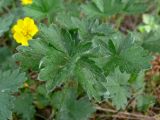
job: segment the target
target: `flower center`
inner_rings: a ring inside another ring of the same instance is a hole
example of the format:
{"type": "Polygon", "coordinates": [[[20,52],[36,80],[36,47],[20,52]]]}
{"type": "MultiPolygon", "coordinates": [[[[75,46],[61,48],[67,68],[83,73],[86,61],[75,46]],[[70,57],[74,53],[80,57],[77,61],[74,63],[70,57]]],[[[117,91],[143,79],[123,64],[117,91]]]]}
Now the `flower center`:
{"type": "Polygon", "coordinates": [[[22,33],[26,38],[31,39],[32,37],[32,35],[31,35],[29,30],[25,30],[27,31],[22,31],[22,33]]]}

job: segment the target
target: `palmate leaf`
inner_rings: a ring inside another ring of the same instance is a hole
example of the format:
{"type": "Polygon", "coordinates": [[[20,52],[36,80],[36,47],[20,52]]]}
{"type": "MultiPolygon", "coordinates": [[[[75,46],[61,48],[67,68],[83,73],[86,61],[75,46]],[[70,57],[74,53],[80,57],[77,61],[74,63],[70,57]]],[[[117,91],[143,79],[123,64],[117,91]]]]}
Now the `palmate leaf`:
{"type": "Polygon", "coordinates": [[[63,9],[63,0],[34,0],[33,4],[28,6],[24,7],[24,9],[26,16],[29,16],[39,20],[42,19],[43,19],[48,16],[50,15],[54,15],[55,14],[62,9],[63,9]]]}
{"type": "Polygon", "coordinates": [[[135,73],[140,71],[140,70],[149,68],[150,67],[149,63],[152,59],[152,57],[148,55],[147,51],[145,51],[142,47],[138,46],[133,46],[133,47],[128,49],[120,54],[120,58],[121,56],[119,63],[120,61],[119,65],[121,70],[124,71],[131,72],[135,72],[135,73]]]}
{"type": "Polygon", "coordinates": [[[124,109],[127,104],[127,98],[130,97],[130,89],[128,81],[130,77],[130,75],[126,73],[121,73],[119,69],[120,68],[116,68],[114,72],[109,74],[107,77],[108,82],[106,83],[104,83],[110,93],[111,98],[112,102],[116,107],[118,109],[122,109],[120,108],[124,109]]]}
{"type": "Polygon", "coordinates": [[[27,69],[38,70],[39,66],[39,63],[42,58],[47,51],[46,46],[47,46],[44,42],[39,39],[36,39],[30,42],[30,47],[19,46],[17,49],[19,52],[18,54],[17,52],[14,56],[14,58],[18,61],[24,61],[22,62],[21,63],[22,68],[26,70],[27,69]]]}
{"type": "Polygon", "coordinates": [[[10,92],[12,93],[17,92],[19,87],[21,87],[21,86],[26,79],[25,74],[26,73],[20,73],[19,70],[16,70],[12,71],[6,71],[4,72],[0,71],[0,92],[10,92]]]}
{"type": "Polygon", "coordinates": [[[61,26],[66,28],[70,30],[77,29],[78,29],[80,34],[84,37],[88,31],[89,27],[89,23],[85,20],[82,20],[82,21],[76,17],[72,17],[67,13],[60,13],[62,14],[58,14],[56,17],[56,22],[61,25],[61,26]],[[65,16],[65,20],[64,18],[65,16]]]}
{"type": "Polygon", "coordinates": [[[81,39],[88,40],[92,40],[93,37],[97,35],[104,36],[104,35],[109,36],[116,32],[114,31],[112,26],[108,24],[100,24],[99,20],[91,19],[87,18],[83,19],[80,19],[76,17],[73,17],[66,13],[62,13],[58,15],[57,14],[56,21],[61,27],[66,28],[70,30],[73,30],[78,29],[78,32],[81,39]]]}
{"type": "Polygon", "coordinates": [[[55,50],[57,50],[61,52],[66,52],[65,47],[65,41],[62,40],[60,28],[59,30],[58,26],[54,25],[51,25],[48,27],[42,24],[40,27],[40,31],[41,31],[40,35],[43,40],[48,44],[50,44],[53,48],[54,46],[55,50]]]}
{"type": "Polygon", "coordinates": [[[0,110],[0,117],[1,115],[0,120],[7,120],[12,118],[12,109],[14,104],[13,103],[14,98],[10,95],[5,93],[2,93],[1,91],[0,96],[0,107],[1,105],[0,110]]]}
{"type": "MultiPolygon", "coordinates": [[[[110,71],[113,71],[116,66],[120,66],[119,67],[122,72],[126,71],[128,73],[139,73],[140,71],[144,69],[148,69],[150,66],[150,62],[152,59],[153,58],[149,55],[148,51],[144,50],[142,46],[137,43],[136,42],[134,36],[130,35],[127,37],[122,37],[122,35],[114,34],[113,37],[110,37],[104,40],[98,42],[102,42],[97,44],[101,44],[100,46],[104,46],[105,49],[101,49],[101,50],[104,54],[104,56],[107,56],[106,60],[106,64],[104,65],[104,69],[107,75],[110,71]],[[105,50],[108,52],[103,52],[105,50]]],[[[94,43],[96,44],[98,43],[94,43]]]]}
{"type": "Polygon", "coordinates": [[[20,96],[16,97],[15,101],[14,102],[14,107],[13,111],[17,113],[18,115],[22,115],[23,120],[33,120],[34,115],[35,111],[33,104],[32,106],[33,99],[31,94],[27,93],[22,93],[20,96]]]}
{"type": "Polygon", "coordinates": [[[24,73],[20,73],[19,70],[16,70],[12,71],[3,71],[5,72],[0,71],[0,107],[1,105],[0,110],[0,120],[6,120],[10,118],[11,118],[13,106],[14,97],[10,94],[14,94],[13,93],[18,91],[18,87],[19,89],[23,84],[23,83],[26,79],[25,75],[24,73]]]}
{"type": "Polygon", "coordinates": [[[130,13],[128,14],[137,13],[141,13],[145,11],[148,7],[148,5],[146,1],[143,1],[143,2],[139,0],[130,1],[128,0],[122,1],[124,0],[93,0],[91,1],[86,4],[82,5],[82,9],[84,12],[85,13],[90,17],[102,17],[109,16],[124,12],[125,13],[130,13]]]}
{"type": "Polygon", "coordinates": [[[76,98],[76,89],[72,89],[74,88],[70,89],[65,89],[62,91],[57,92],[53,94],[52,99],[53,102],[52,103],[53,107],[57,107],[55,108],[58,109],[58,113],[56,117],[57,120],[88,120],[91,115],[95,110],[92,106],[92,105],[89,100],[85,97],[82,98],[78,100],[76,98]]]}
{"type": "MultiPolygon", "coordinates": [[[[69,58],[69,56],[70,52],[67,46],[68,44],[72,43],[72,41],[71,36],[68,37],[70,38],[63,38],[63,32],[62,32],[55,26],[51,25],[48,29],[46,26],[41,26],[41,36],[43,40],[43,41],[47,42],[48,46],[48,50],[45,56],[41,61],[41,65],[40,67],[42,68],[39,75],[39,79],[42,80],[46,80],[47,82],[47,89],[50,91],[54,89],[57,86],[61,85],[63,82],[63,81],[67,80],[70,75],[71,77],[71,74],[69,74],[72,70],[72,64],[69,63],[70,56],[69,58]],[[70,41],[65,41],[68,39],[70,41]]],[[[74,61],[73,64],[74,66],[74,61]]],[[[70,35],[69,33],[68,34],[70,35]]]]}
{"type": "Polygon", "coordinates": [[[105,77],[102,72],[101,69],[100,69],[95,65],[93,64],[95,63],[93,61],[88,62],[91,64],[89,64],[84,61],[80,61],[76,67],[75,72],[75,76],[76,76],[78,81],[82,86],[84,90],[85,90],[91,100],[92,96],[94,98],[98,101],[100,101],[100,97],[103,93],[102,92],[103,87],[102,82],[108,82],[106,81],[105,81],[105,77]],[[94,63],[90,63],[92,62],[93,62],[94,63]]]}

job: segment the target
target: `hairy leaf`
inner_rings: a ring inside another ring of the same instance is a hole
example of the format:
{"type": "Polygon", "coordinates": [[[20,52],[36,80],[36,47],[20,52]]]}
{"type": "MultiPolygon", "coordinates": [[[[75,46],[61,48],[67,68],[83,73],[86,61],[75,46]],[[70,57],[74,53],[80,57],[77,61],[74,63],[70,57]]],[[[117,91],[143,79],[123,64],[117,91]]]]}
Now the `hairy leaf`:
{"type": "MultiPolygon", "coordinates": [[[[153,58],[149,55],[148,51],[144,50],[141,46],[134,41],[134,38],[130,37],[127,37],[127,39],[122,39],[118,38],[122,41],[117,41],[116,42],[117,38],[109,41],[108,43],[108,47],[109,51],[110,51],[109,56],[107,59],[107,62],[104,68],[106,72],[107,73],[113,70],[117,66],[119,66],[120,70],[123,72],[125,71],[129,73],[138,73],[142,70],[144,69],[148,69],[150,66],[150,64],[149,64],[152,59],[153,58]]],[[[106,45],[107,47],[107,42],[106,45]]]]}
{"type": "Polygon", "coordinates": [[[8,94],[0,92],[0,107],[1,105],[0,110],[0,117],[1,115],[0,120],[7,120],[11,118],[12,118],[12,112],[13,104],[13,100],[14,100],[12,96],[8,94]]]}
{"type": "Polygon", "coordinates": [[[23,83],[26,79],[25,75],[24,73],[20,73],[19,70],[14,70],[16,71],[3,71],[5,72],[0,71],[0,107],[1,105],[0,110],[0,120],[6,120],[10,118],[11,118],[13,106],[14,97],[12,95],[13,93],[18,91],[18,87],[19,89],[23,84],[23,83]]]}
{"type": "Polygon", "coordinates": [[[63,92],[58,92],[53,95],[52,100],[54,101],[53,105],[59,107],[57,108],[58,110],[58,114],[56,118],[59,120],[88,120],[92,112],[93,113],[95,111],[92,106],[88,99],[85,97],[78,100],[76,98],[75,89],[64,89],[63,92]]]}
{"type": "Polygon", "coordinates": [[[19,70],[16,70],[12,71],[6,71],[4,72],[0,71],[0,78],[1,76],[0,81],[0,92],[9,92],[14,93],[12,92],[17,92],[19,87],[21,87],[21,86],[26,79],[25,75],[24,73],[20,73],[19,70]]]}
{"type": "Polygon", "coordinates": [[[148,5],[146,1],[143,1],[143,2],[139,0],[130,1],[128,0],[124,1],[120,0],[93,0],[91,1],[86,4],[82,5],[82,9],[84,12],[85,13],[90,17],[102,17],[114,15],[120,13],[124,13],[122,12],[130,14],[135,13],[141,13],[146,11],[148,7],[148,5]]]}
{"type": "Polygon", "coordinates": [[[33,104],[32,106],[33,99],[31,95],[32,94],[26,93],[21,94],[20,96],[16,97],[16,100],[14,102],[14,106],[15,106],[13,110],[15,112],[21,115],[22,115],[23,120],[33,120],[34,115],[35,111],[33,104]]]}
{"type": "Polygon", "coordinates": [[[54,15],[63,8],[63,0],[36,0],[33,2],[34,3],[28,6],[25,6],[24,9],[26,16],[28,16],[32,17],[36,19],[45,19],[43,18],[47,17],[51,15],[54,15]]]}
{"type": "Polygon", "coordinates": [[[160,37],[160,33],[159,28],[158,30],[150,32],[151,33],[145,34],[144,34],[142,46],[146,49],[152,52],[158,52],[159,54],[160,50],[160,44],[159,46],[160,37]]]}
{"type": "Polygon", "coordinates": [[[130,77],[130,75],[126,73],[121,73],[119,69],[117,69],[119,68],[115,69],[114,73],[110,73],[107,77],[108,82],[106,83],[104,83],[108,89],[108,90],[110,93],[111,98],[112,102],[116,107],[118,109],[122,109],[120,108],[124,109],[127,104],[127,98],[130,97],[130,89],[128,81],[130,77]]]}

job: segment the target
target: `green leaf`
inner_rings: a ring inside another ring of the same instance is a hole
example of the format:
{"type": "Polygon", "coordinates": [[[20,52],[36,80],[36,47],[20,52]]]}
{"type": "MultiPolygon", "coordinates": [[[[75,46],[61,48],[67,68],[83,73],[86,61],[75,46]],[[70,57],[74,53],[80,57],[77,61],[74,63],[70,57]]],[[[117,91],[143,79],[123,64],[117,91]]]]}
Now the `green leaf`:
{"type": "Polygon", "coordinates": [[[41,25],[40,28],[41,33],[40,34],[42,39],[46,42],[51,45],[56,49],[62,52],[65,52],[66,51],[64,47],[64,41],[62,41],[61,37],[61,33],[58,27],[54,25],[51,25],[48,27],[44,25],[41,25]]]}
{"type": "Polygon", "coordinates": [[[1,57],[0,59],[0,63],[1,65],[4,61],[5,63],[5,60],[7,60],[7,58],[11,56],[11,51],[6,47],[1,47],[0,49],[0,53],[1,57]]]}
{"type": "Polygon", "coordinates": [[[63,27],[68,28],[66,29],[73,30],[78,29],[81,37],[87,36],[88,32],[89,32],[91,23],[88,23],[90,22],[86,19],[84,19],[80,20],[80,19],[76,17],[72,17],[70,14],[64,13],[59,14],[56,18],[56,20],[58,23],[59,24],[63,27]]]}
{"type": "Polygon", "coordinates": [[[113,105],[115,105],[117,109],[124,109],[127,104],[127,100],[130,96],[131,95],[130,93],[130,89],[128,81],[130,77],[130,75],[126,73],[121,73],[119,69],[117,67],[114,72],[109,74],[106,79],[109,81],[105,83],[104,83],[110,94],[110,95],[113,105]]]}
{"type": "Polygon", "coordinates": [[[62,69],[64,64],[66,63],[66,61],[64,57],[65,57],[64,54],[54,49],[48,52],[46,57],[44,57],[41,61],[41,65],[40,67],[42,68],[39,75],[39,79],[42,80],[51,80],[55,77],[53,76],[56,75],[58,71],[62,69]]]}
{"type": "Polygon", "coordinates": [[[143,13],[148,9],[149,5],[148,6],[148,1],[134,0],[136,1],[129,1],[128,4],[124,10],[124,12],[131,13],[132,14],[143,13]]]}
{"type": "Polygon", "coordinates": [[[138,46],[134,46],[132,47],[128,49],[127,49],[120,54],[120,61],[119,65],[121,70],[123,71],[132,72],[139,72],[139,71],[144,69],[148,69],[150,66],[149,64],[152,59],[151,55],[150,57],[149,55],[142,47],[138,46]]]}
{"type": "MultiPolygon", "coordinates": [[[[147,69],[150,67],[150,64],[149,64],[152,59],[153,58],[149,55],[148,51],[144,50],[140,45],[136,43],[135,38],[133,36],[129,36],[126,38],[125,39],[117,38],[116,35],[115,35],[112,41],[113,45],[109,40],[108,47],[108,48],[110,52],[108,57],[106,61],[107,61],[106,65],[104,67],[107,75],[110,71],[113,71],[116,66],[120,66],[119,67],[122,72],[126,71],[128,73],[138,73],[142,70],[147,69]],[[116,50],[116,54],[115,52],[116,50]]],[[[107,52],[106,56],[108,54],[107,52]]]]}
{"type": "Polygon", "coordinates": [[[48,80],[47,84],[46,85],[48,91],[50,92],[56,88],[57,87],[61,85],[67,81],[70,80],[73,75],[73,71],[75,66],[75,63],[68,63],[58,71],[57,70],[57,74],[53,77],[55,78],[48,80]]]}
{"type": "Polygon", "coordinates": [[[140,71],[138,75],[137,73],[135,80],[132,80],[132,82],[130,78],[130,81],[128,82],[130,82],[132,87],[133,87],[134,91],[134,92],[138,92],[139,93],[144,91],[145,89],[145,73],[146,72],[142,71],[141,72],[140,71]]]}
{"type": "Polygon", "coordinates": [[[0,56],[1,54],[0,63],[0,68],[3,72],[4,71],[11,69],[10,70],[12,69],[13,70],[17,68],[17,66],[15,62],[16,62],[15,59],[13,59],[11,50],[9,48],[5,47],[1,47],[0,50],[0,56]]]}
{"type": "Polygon", "coordinates": [[[5,32],[9,31],[11,25],[14,19],[14,16],[10,14],[3,16],[0,18],[0,38],[5,32]]]}
{"type": "Polygon", "coordinates": [[[92,106],[89,100],[85,97],[78,100],[76,98],[75,89],[65,89],[61,92],[58,92],[54,94],[52,98],[54,106],[57,106],[58,112],[56,119],[59,120],[88,120],[92,112],[93,113],[95,111],[92,106]]]}
{"type": "Polygon", "coordinates": [[[146,34],[147,33],[143,34],[143,39],[142,46],[143,48],[148,50],[152,52],[156,52],[160,53],[160,44],[159,46],[160,38],[160,30],[158,29],[155,31],[151,31],[150,33],[146,34]]]}
{"type": "Polygon", "coordinates": [[[20,53],[16,53],[14,56],[14,57],[17,61],[21,61],[20,63],[22,68],[26,70],[30,68],[30,69],[37,70],[39,67],[40,61],[44,55],[47,51],[46,47],[47,47],[46,43],[45,43],[39,39],[33,39],[35,40],[31,40],[30,43],[29,41],[30,47],[20,46],[17,47],[17,51],[20,53]]]}
{"type": "Polygon", "coordinates": [[[102,12],[104,12],[104,8],[103,4],[104,6],[103,0],[93,0],[93,1],[97,6],[100,10],[102,12]]]}
{"type": "Polygon", "coordinates": [[[139,111],[141,111],[145,112],[146,111],[155,104],[155,97],[148,95],[140,95],[136,98],[137,102],[137,107],[139,111]]]}
{"type": "Polygon", "coordinates": [[[91,33],[95,35],[102,36],[110,36],[114,33],[116,32],[111,25],[104,23],[100,24],[98,20],[96,20],[93,24],[91,28],[89,29],[91,29],[91,33]]]}
{"type": "Polygon", "coordinates": [[[77,66],[75,73],[78,81],[81,85],[88,95],[91,100],[92,97],[99,101],[100,99],[100,94],[98,88],[96,88],[96,85],[98,81],[96,78],[97,78],[96,74],[95,74],[91,71],[92,70],[84,66],[83,67],[81,66],[77,66]]]}
{"type": "Polygon", "coordinates": [[[130,1],[128,0],[124,2],[125,1],[119,0],[93,0],[87,3],[88,4],[83,4],[82,7],[82,9],[86,15],[87,14],[90,17],[103,17],[110,16],[120,13],[134,14],[135,13],[142,13],[146,11],[148,7],[148,5],[146,1],[142,1],[138,0],[130,1]]]}
{"type": "Polygon", "coordinates": [[[10,92],[12,93],[17,92],[19,87],[22,87],[20,86],[24,84],[23,83],[26,79],[25,73],[20,73],[19,70],[10,71],[9,69],[9,71],[5,71],[5,72],[0,71],[0,77],[1,75],[0,82],[0,92],[10,92]]]}
{"type": "Polygon", "coordinates": [[[112,26],[108,24],[102,23],[101,25],[99,21],[99,20],[84,18],[81,20],[80,19],[76,17],[72,17],[71,15],[64,13],[60,14],[56,17],[56,22],[61,25],[61,26],[70,30],[73,30],[78,29],[78,31],[81,39],[82,37],[84,40],[89,39],[91,40],[94,36],[109,36],[116,32],[114,31],[112,26]],[[64,18],[65,16],[65,20],[64,18]]]}
{"type": "Polygon", "coordinates": [[[49,105],[51,101],[52,104],[52,100],[50,100],[50,94],[48,94],[48,92],[46,88],[45,84],[43,84],[37,87],[39,88],[36,89],[36,93],[35,97],[34,102],[35,103],[37,108],[42,109],[49,105]]]}
{"type": "Polygon", "coordinates": [[[39,20],[49,16],[56,16],[54,15],[58,13],[57,12],[61,11],[61,10],[63,7],[63,0],[35,0],[32,5],[26,6],[24,7],[25,15],[28,16],[32,17],[39,20]]]}
{"type": "Polygon", "coordinates": [[[26,79],[25,75],[24,73],[20,73],[19,70],[15,70],[13,71],[3,71],[5,72],[0,71],[0,107],[1,105],[0,110],[0,120],[6,120],[10,118],[11,118],[13,106],[14,97],[12,95],[13,93],[18,91],[18,87],[19,89],[23,84],[23,83],[26,79]]]}
{"type": "Polygon", "coordinates": [[[15,106],[13,110],[15,112],[19,115],[22,115],[23,120],[33,120],[33,118],[35,113],[35,109],[33,105],[32,106],[33,100],[32,95],[28,93],[23,93],[19,96],[15,98],[17,99],[14,101],[14,106],[15,106]]]}
{"type": "Polygon", "coordinates": [[[1,115],[0,120],[7,120],[12,118],[12,114],[13,102],[13,97],[10,95],[0,92],[0,107],[1,105],[0,110],[0,117],[1,115]]]}

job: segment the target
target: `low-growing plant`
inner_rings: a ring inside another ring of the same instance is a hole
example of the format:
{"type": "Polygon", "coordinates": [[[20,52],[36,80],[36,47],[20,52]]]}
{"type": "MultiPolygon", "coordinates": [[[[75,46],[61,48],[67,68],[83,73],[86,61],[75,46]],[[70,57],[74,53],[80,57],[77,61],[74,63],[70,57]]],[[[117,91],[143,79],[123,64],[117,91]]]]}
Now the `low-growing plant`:
{"type": "Polygon", "coordinates": [[[0,120],[15,119],[30,120],[38,118],[46,119],[67,120],[88,120],[98,108],[97,105],[106,102],[111,105],[114,110],[126,110],[132,100],[136,101],[135,107],[140,111],[145,112],[155,104],[155,97],[151,94],[146,92],[146,88],[145,75],[147,70],[151,68],[151,62],[154,58],[152,53],[160,52],[159,42],[160,40],[158,22],[154,26],[157,28],[153,28],[154,21],[152,17],[143,14],[143,21],[145,25],[140,25],[138,31],[128,31],[126,35],[120,31],[111,24],[112,17],[118,17],[117,24],[120,24],[123,18],[118,18],[122,15],[140,14],[150,10],[150,0],[136,0],[132,1],[128,0],[106,0],[76,1],[72,0],[68,1],[62,0],[27,0],[15,1],[13,0],[5,1],[0,2],[0,13],[2,16],[0,19],[0,36],[9,42],[3,41],[0,50],[0,120]],[[50,111],[48,119],[37,112],[38,110],[48,108],[50,111]],[[20,45],[15,49],[15,42],[9,39],[13,39],[20,45]],[[17,18],[13,16],[21,12],[17,18]],[[8,14],[3,12],[9,9],[8,14]],[[5,4],[2,7],[1,3],[5,4]]]}

